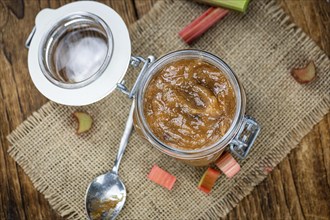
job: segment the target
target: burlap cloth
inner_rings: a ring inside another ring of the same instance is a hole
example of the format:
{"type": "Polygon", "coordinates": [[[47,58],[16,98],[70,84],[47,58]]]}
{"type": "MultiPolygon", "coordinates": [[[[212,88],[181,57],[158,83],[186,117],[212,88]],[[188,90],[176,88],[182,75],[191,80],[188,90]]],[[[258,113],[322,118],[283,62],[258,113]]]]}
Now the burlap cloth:
{"type": "MultiPolygon", "coordinates": [[[[215,219],[226,214],[261,181],[266,177],[268,169],[277,165],[297,144],[306,133],[329,111],[330,101],[330,61],[314,42],[292,23],[280,8],[272,0],[262,1],[254,0],[249,6],[248,13],[244,14],[232,12],[195,43],[192,47],[209,51],[221,57],[232,67],[243,83],[247,93],[247,113],[256,118],[262,127],[261,133],[247,159],[240,162],[242,168],[239,174],[230,180],[222,176],[218,181],[211,194],[207,196],[197,189],[198,182],[205,168],[195,168],[180,163],[159,152],[149,144],[144,142],[134,132],[120,167],[120,175],[127,188],[128,194],[125,207],[119,217],[123,219],[195,219],[204,218],[215,219]],[[289,74],[291,68],[302,64],[307,60],[315,60],[318,74],[317,80],[307,85],[299,85],[289,74]],[[145,177],[155,163],[177,177],[177,181],[172,191],[163,188],[150,181],[145,177]]],[[[117,91],[103,100],[90,106],[77,108],[64,106],[49,102],[30,117],[8,137],[12,146],[9,151],[10,155],[21,165],[39,191],[43,193],[50,203],[61,215],[74,219],[84,219],[84,196],[87,185],[94,177],[111,169],[129,110],[130,100],[117,91]],[[75,121],[70,114],[77,109],[87,111],[95,118],[94,126],[90,132],[79,137],[75,133],[75,121]]],[[[144,56],[151,54],[160,56],[171,51],[189,47],[178,38],[178,31],[207,8],[188,1],[160,1],[150,13],[130,28],[133,50],[133,54],[144,56]]],[[[126,78],[131,84],[139,71],[130,70],[126,78]]]]}

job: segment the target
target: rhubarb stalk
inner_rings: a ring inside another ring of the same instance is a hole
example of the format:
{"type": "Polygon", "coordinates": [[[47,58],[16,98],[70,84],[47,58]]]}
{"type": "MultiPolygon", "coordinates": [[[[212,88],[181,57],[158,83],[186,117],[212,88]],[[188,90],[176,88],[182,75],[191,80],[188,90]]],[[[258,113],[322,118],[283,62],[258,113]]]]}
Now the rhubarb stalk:
{"type": "Polygon", "coordinates": [[[180,37],[188,44],[192,42],[204,33],[212,26],[227,15],[229,11],[225,9],[219,8],[211,7],[200,16],[184,28],[179,32],[180,37]]]}

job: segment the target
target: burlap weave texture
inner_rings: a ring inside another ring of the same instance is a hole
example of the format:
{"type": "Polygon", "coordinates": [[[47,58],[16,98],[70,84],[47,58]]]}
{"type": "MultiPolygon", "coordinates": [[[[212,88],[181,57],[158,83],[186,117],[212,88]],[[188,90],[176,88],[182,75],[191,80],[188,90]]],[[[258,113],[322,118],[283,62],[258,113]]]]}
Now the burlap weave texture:
{"type": "MultiPolygon", "coordinates": [[[[128,194],[125,207],[119,217],[123,219],[185,219],[214,218],[225,215],[265,177],[264,168],[276,166],[314,125],[330,110],[330,60],[301,30],[289,22],[283,11],[272,0],[262,1],[251,1],[248,12],[244,14],[232,12],[190,47],[209,51],[224,59],[236,73],[242,82],[247,92],[247,114],[256,118],[263,128],[247,159],[240,162],[242,169],[231,181],[222,176],[218,181],[211,194],[207,196],[197,189],[198,182],[205,168],[195,168],[180,163],[160,153],[149,144],[144,142],[134,132],[120,167],[120,175],[127,188],[128,194]],[[291,68],[302,64],[308,60],[314,60],[317,66],[318,76],[315,81],[307,85],[299,85],[289,74],[291,68]],[[146,176],[153,164],[157,164],[177,177],[177,182],[171,192],[147,180],[146,176]]],[[[12,145],[9,152],[30,177],[36,188],[44,194],[54,209],[58,210],[61,215],[74,219],[84,219],[84,196],[87,185],[94,177],[111,169],[126,120],[130,103],[128,98],[116,91],[98,103],[84,107],[68,107],[49,102],[14,131],[8,138],[12,145]],[[94,117],[94,125],[91,131],[81,136],[75,134],[75,121],[70,114],[77,109],[89,112],[94,117]]],[[[207,8],[189,1],[160,1],[150,13],[130,28],[133,51],[134,55],[146,56],[151,54],[158,57],[171,51],[189,47],[179,39],[177,32],[207,8]]],[[[138,71],[130,68],[125,80],[132,84],[138,71]]]]}

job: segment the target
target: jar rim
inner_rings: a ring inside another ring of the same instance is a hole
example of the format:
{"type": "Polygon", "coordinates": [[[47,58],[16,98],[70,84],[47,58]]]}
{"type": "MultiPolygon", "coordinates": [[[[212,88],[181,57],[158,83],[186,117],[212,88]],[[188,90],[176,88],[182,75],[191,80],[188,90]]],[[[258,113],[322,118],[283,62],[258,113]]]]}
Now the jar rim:
{"type": "Polygon", "coordinates": [[[69,14],[60,20],[52,27],[44,35],[39,46],[39,65],[45,77],[52,83],[62,88],[69,89],[75,89],[83,87],[91,83],[100,77],[108,65],[111,59],[113,51],[113,36],[110,28],[103,19],[96,15],[88,12],[75,12],[70,14],[69,14]],[[54,74],[50,69],[49,53],[54,48],[50,48],[52,43],[56,42],[57,39],[62,37],[64,32],[61,28],[73,28],[69,26],[76,25],[80,22],[84,22],[86,23],[91,22],[98,26],[105,34],[107,39],[107,49],[102,63],[96,71],[91,75],[85,79],[78,82],[71,83],[67,83],[57,79],[53,76],[54,74]],[[56,36],[57,33],[60,36],[56,36]]]}
{"type": "Polygon", "coordinates": [[[180,50],[171,52],[161,57],[151,64],[141,81],[140,88],[137,93],[137,109],[138,119],[143,125],[143,129],[142,129],[148,140],[156,145],[156,147],[168,154],[177,156],[178,154],[182,157],[198,157],[198,158],[222,150],[235,136],[242,122],[245,111],[245,94],[243,88],[234,72],[231,69],[222,59],[211,53],[205,51],[193,49],[188,49],[184,50],[180,50]],[[236,102],[236,108],[234,117],[230,127],[226,132],[219,140],[208,146],[191,150],[184,150],[186,149],[172,147],[164,143],[157,138],[150,129],[148,124],[145,118],[143,109],[144,103],[144,94],[154,74],[158,72],[159,69],[176,60],[186,59],[188,58],[196,59],[201,59],[214,65],[220,69],[226,76],[232,85],[235,92],[236,102]]]}

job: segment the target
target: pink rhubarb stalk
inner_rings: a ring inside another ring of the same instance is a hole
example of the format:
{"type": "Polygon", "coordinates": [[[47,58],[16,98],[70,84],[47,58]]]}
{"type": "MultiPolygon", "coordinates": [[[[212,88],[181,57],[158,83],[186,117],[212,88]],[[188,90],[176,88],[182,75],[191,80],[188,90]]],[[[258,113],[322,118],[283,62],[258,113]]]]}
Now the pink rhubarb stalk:
{"type": "Polygon", "coordinates": [[[227,15],[229,11],[225,9],[213,7],[211,7],[200,16],[184,28],[179,32],[180,37],[188,44],[192,42],[204,33],[212,26],[227,15]]]}

